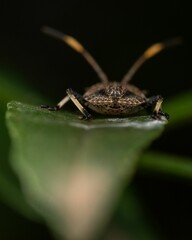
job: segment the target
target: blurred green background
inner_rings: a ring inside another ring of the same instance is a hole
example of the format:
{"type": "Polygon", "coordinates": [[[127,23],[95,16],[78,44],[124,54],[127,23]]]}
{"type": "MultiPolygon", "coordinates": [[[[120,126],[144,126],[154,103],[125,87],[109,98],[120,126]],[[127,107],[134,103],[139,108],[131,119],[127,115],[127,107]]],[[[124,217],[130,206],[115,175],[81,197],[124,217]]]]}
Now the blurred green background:
{"type": "MultiPolygon", "coordinates": [[[[10,142],[4,122],[4,116],[7,102],[11,100],[18,100],[40,105],[45,98],[54,104],[64,96],[66,88],[70,87],[83,94],[84,88],[98,81],[97,76],[83,59],[62,43],[42,34],[40,30],[42,26],[47,25],[60,30],[77,38],[93,55],[108,75],[111,80],[120,80],[131,65],[144,50],[153,43],[177,36],[183,37],[184,41],[183,45],[165,51],[145,64],[133,79],[133,83],[142,89],[146,89],[151,95],[162,94],[165,100],[165,108],[169,100],[191,90],[191,70],[192,58],[191,35],[191,13],[187,1],[119,1],[81,1],[77,0],[69,1],[15,1],[8,0],[0,2],[0,102],[1,144],[0,148],[1,154],[1,167],[7,176],[10,172],[10,177],[14,181],[18,181],[13,176],[7,163],[10,142]]],[[[165,239],[191,239],[191,215],[192,207],[191,180],[170,175],[145,170],[141,168],[133,179],[132,186],[139,199],[139,202],[149,218],[154,224],[156,231],[165,239]]],[[[41,239],[53,239],[45,226],[28,220],[9,207],[9,199],[14,195],[6,196],[1,193],[2,199],[0,206],[0,238],[4,240],[15,239],[33,239],[41,236],[41,239]]],[[[161,137],[152,144],[151,150],[163,152],[185,157],[191,157],[191,117],[179,122],[172,127],[171,121],[175,122],[171,115],[170,125],[161,137]]],[[[126,226],[126,217],[119,217],[118,212],[113,221],[126,226]]],[[[180,101],[179,112],[188,104],[180,101]]],[[[74,109],[72,104],[68,104],[68,108],[74,109]]],[[[25,208],[20,199],[21,207],[25,208]]],[[[15,203],[16,209],[20,203],[15,203]]],[[[2,185],[4,180],[0,180],[2,185]]]]}

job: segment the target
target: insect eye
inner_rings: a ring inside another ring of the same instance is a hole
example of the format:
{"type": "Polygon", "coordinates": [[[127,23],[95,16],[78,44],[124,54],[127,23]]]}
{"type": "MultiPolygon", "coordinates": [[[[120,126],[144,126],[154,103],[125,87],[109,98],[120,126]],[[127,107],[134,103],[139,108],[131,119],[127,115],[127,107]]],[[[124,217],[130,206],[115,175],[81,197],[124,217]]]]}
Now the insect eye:
{"type": "Polygon", "coordinates": [[[102,95],[106,95],[106,94],[104,89],[100,89],[98,92],[98,94],[102,95]]]}
{"type": "Polygon", "coordinates": [[[135,95],[130,91],[126,91],[125,96],[128,97],[132,95],[135,95]]]}

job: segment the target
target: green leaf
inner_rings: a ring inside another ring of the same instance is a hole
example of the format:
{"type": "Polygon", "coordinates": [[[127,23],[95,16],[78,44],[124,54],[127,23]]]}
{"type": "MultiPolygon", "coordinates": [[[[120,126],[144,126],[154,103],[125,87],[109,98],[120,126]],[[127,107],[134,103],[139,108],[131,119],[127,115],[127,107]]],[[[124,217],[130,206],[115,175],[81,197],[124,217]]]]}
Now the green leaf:
{"type": "Polygon", "coordinates": [[[12,140],[12,164],[16,172],[19,177],[27,200],[36,211],[42,215],[50,226],[63,237],[75,239],[91,239],[108,221],[112,213],[113,208],[125,185],[129,183],[137,166],[137,160],[142,151],[156,138],[159,136],[163,129],[166,121],[161,121],[153,120],[148,117],[115,118],[95,119],[89,121],[79,120],[76,114],[65,112],[50,112],[37,107],[17,102],[8,103],[7,122],[12,140]]]}
{"type": "Polygon", "coordinates": [[[22,78],[19,74],[13,73],[11,74],[9,70],[7,73],[7,71],[0,69],[0,85],[1,83],[0,92],[0,100],[2,104],[0,106],[0,110],[2,109],[6,109],[6,103],[9,101],[14,100],[12,99],[19,101],[24,101],[28,103],[37,103],[41,102],[44,98],[39,96],[37,92],[37,91],[30,86],[25,83],[27,83],[26,79],[22,79],[22,78]],[[5,106],[4,104],[5,102],[5,106]]]}
{"type": "Polygon", "coordinates": [[[123,236],[122,238],[118,236],[118,239],[125,239],[148,240],[153,240],[162,239],[160,238],[158,230],[156,233],[155,228],[155,227],[152,221],[152,220],[146,211],[146,207],[143,203],[143,201],[140,197],[133,185],[131,185],[126,191],[124,195],[122,197],[118,206],[117,212],[111,226],[110,227],[109,231],[110,229],[112,233],[111,236],[114,232],[114,228],[115,228],[116,232],[123,236]]]}
{"type": "Polygon", "coordinates": [[[174,97],[170,99],[163,104],[165,110],[170,114],[170,118],[168,127],[172,128],[182,124],[185,124],[186,122],[190,122],[192,118],[192,91],[188,91],[174,97]]]}
{"type": "Polygon", "coordinates": [[[141,156],[139,163],[139,167],[143,170],[144,170],[166,174],[170,174],[174,176],[187,178],[191,179],[192,177],[192,159],[186,157],[173,155],[172,154],[168,154],[157,152],[147,152],[141,156]]]}
{"type": "Polygon", "coordinates": [[[32,103],[42,102],[42,99],[25,85],[18,80],[22,77],[15,74],[11,74],[10,71],[7,71],[0,69],[0,124],[1,128],[0,141],[0,150],[1,154],[0,163],[0,199],[6,204],[18,211],[25,216],[29,218],[37,219],[37,215],[26,203],[22,195],[19,183],[17,178],[14,173],[10,167],[9,161],[9,157],[10,137],[9,139],[7,128],[5,124],[5,113],[7,108],[6,106],[8,101],[15,99],[25,101],[32,103]]]}

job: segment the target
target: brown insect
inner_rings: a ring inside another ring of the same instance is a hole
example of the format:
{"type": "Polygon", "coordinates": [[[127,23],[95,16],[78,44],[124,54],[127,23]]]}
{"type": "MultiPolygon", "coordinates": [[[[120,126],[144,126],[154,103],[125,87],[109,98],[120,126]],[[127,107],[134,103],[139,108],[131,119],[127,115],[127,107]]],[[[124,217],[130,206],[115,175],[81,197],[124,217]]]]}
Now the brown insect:
{"type": "Polygon", "coordinates": [[[89,119],[93,116],[86,110],[90,109],[97,113],[105,115],[118,116],[128,116],[140,113],[147,110],[152,110],[152,117],[156,119],[160,119],[163,117],[168,118],[168,114],[163,112],[161,108],[162,103],[163,99],[160,95],[154,96],[147,98],[144,92],[133,85],[129,84],[130,81],[138,69],[142,66],[144,62],[152,57],[161,51],[165,48],[179,44],[181,41],[178,37],[167,41],[154,44],[147,49],[138,59],[132,66],[120,82],[110,82],[106,75],[98,64],[88,51],[74,38],[72,36],[66,35],[58,31],[48,27],[44,27],[43,32],[56,38],[63,41],[76,51],[80,53],[94,69],[101,81],[102,82],[93,85],[87,89],[83,96],[79,94],[70,88],[66,90],[67,95],[55,106],[41,105],[42,108],[46,108],[51,111],[58,111],[70,100],[74,101],[73,102],[83,115],[85,119],[89,119]]]}

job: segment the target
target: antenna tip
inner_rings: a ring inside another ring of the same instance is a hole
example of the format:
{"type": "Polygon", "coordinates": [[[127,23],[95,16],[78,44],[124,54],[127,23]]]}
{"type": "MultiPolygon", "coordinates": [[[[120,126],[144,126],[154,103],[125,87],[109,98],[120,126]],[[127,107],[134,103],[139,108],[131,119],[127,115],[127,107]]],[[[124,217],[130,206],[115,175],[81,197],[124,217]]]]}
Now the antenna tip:
{"type": "Polygon", "coordinates": [[[53,37],[58,39],[63,40],[63,39],[65,35],[66,34],[64,34],[61,32],[57,30],[47,26],[43,26],[42,28],[41,26],[41,31],[46,34],[53,37]]]}
{"type": "Polygon", "coordinates": [[[47,33],[53,30],[51,29],[53,28],[51,28],[47,26],[43,26],[39,29],[42,31],[40,32],[47,33]]]}
{"type": "Polygon", "coordinates": [[[164,41],[164,43],[163,43],[165,47],[170,47],[182,44],[183,42],[183,38],[180,36],[164,41]]]}

